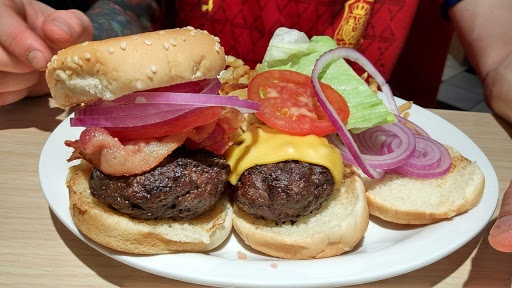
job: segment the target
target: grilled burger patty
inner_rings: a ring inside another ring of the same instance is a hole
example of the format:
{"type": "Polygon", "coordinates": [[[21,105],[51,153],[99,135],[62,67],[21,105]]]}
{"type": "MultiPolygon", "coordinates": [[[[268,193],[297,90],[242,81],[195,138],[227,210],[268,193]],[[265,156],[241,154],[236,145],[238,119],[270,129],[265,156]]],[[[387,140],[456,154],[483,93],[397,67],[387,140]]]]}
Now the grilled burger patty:
{"type": "Polygon", "coordinates": [[[300,161],[290,160],[281,162],[256,166],[248,169],[243,173],[234,188],[234,194],[233,198],[236,204],[247,213],[253,217],[272,220],[279,224],[289,221],[295,222],[300,216],[306,215],[319,208],[333,194],[335,183],[330,171],[325,167],[300,161]]]}
{"type": "Polygon", "coordinates": [[[90,176],[89,183],[91,194],[101,202],[133,218],[148,220],[155,219],[189,220],[199,216],[209,210],[215,203],[226,188],[230,168],[225,159],[221,156],[205,150],[190,150],[179,148],[169,155],[156,167],[151,170],[139,175],[123,176],[113,176],[106,174],[95,168],[90,176]]]}

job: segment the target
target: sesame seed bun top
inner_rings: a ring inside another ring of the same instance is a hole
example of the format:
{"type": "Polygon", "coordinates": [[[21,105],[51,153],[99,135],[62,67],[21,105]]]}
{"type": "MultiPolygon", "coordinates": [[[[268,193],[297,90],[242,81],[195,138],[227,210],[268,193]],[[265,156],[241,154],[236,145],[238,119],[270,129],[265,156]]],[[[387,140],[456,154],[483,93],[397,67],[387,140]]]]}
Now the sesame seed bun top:
{"type": "Polygon", "coordinates": [[[216,77],[225,67],[225,58],[224,49],[219,45],[220,40],[204,31],[189,27],[185,28],[165,30],[103,40],[84,42],[59,51],[48,64],[46,79],[52,96],[61,107],[68,107],[81,103],[93,102],[99,99],[112,100],[132,92],[167,86],[192,81],[216,77]]]}

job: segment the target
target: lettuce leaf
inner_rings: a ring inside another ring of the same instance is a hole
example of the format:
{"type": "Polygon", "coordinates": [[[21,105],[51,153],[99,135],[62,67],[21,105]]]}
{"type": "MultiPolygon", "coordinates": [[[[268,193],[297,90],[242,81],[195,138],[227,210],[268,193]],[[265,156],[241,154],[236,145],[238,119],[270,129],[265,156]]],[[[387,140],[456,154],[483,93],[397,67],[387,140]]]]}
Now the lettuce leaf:
{"type": "MultiPolygon", "coordinates": [[[[366,83],[342,58],[331,63],[320,73],[319,77],[320,81],[330,85],[340,93],[345,99],[350,109],[350,116],[345,126],[353,132],[358,132],[371,127],[385,124],[395,122],[396,119],[383,102],[376,94],[372,92],[366,83]]],[[[310,39],[302,32],[296,30],[281,27],[277,29],[269,44],[267,51],[260,67],[260,72],[271,69],[286,70],[291,70],[302,73],[310,76],[316,61],[322,54],[332,49],[337,48],[337,44],[331,37],[325,36],[315,36],[310,39]]]]}

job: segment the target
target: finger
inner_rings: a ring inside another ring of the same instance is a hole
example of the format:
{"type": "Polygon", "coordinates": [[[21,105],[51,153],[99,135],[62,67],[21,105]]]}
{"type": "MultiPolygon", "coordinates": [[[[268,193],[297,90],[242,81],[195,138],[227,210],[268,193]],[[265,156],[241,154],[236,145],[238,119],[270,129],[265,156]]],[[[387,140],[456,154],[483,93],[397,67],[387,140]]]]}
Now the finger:
{"type": "Polygon", "coordinates": [[[27,89],[23,89],[21,90],[9,92],[0,92],[0,106],[1,106],[13,103],[18,101],[24,98],[27,94],[27,89]]]}
{"type": "Polygon", "coordinates": [[[42,95],[47,94],[49,93],[49,89],[45,76],[45,72],[39,72],[39,78],[37,82],[29,88],[27,92],[27,96],[38,96],[42,95]]]}
{"type": "MultiPolygon", "coordinates": [[[[25,61],[35,69],[42,70],[46,69],[46,65],[53,54],[41,38],[36,34],[23,17],[26,15],[25,6],[21,4],[22,5],[8,4],[12,2],[2,1],[2,13],[0,19],[0,45],[4,47],[10,53],[15,56],[21,61],[25,61]]],[[[25,3],[22,1],[17,1],[11,3],[25,3]]]]}
{"type": "Polygon", "coordinates": [[[20,60],[16,57],[7,51],[1,46],[0,47],[0,71],[3,71],[17,73],[24,73],[29,72],[35,70],[32,66],[28,64],[24,61],[20,60]]]}
{"type": "Polygon", "coordinates": [[[0,71],[0,92],[6,92],[15,91],[27,88],[32,86],[37,83],[39,79],[40,71],[35,70],[27,73],[14,73],[4,72],[0,71]]]}
{"type": "Polygon", "coordinates": [[[57,10],[50,14],[46,19],[43,24],[42,30],[45,38],[55,48],[60,49],[68,47],[75,44],[90,40],[92,40],[93,32],[92,24],[85,14],[77,10],[57,10]]]}
{"type": "Polygon", "coordinates": [[[503,252],[512,252],[512,180],[508,188],[505,192],[503,196],[499,214],[497,218],[496,222],[491,230],[488,238],[491,245],[496,249],[503,252]]]}

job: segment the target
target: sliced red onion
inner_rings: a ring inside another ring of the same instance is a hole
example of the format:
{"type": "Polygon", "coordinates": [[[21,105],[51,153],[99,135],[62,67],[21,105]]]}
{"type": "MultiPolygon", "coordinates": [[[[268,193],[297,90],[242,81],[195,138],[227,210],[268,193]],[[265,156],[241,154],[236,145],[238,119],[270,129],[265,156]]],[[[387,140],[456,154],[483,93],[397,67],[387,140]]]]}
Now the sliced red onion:
{"type": "MultiPolygon", "coordinates": [[[[370,167],[367,162],[362,156],[358,148],[349,132],[346,128],[334,109],[326,98],[320,86],[318,76],[324,67],[333,60],[340,58],[338,57],[333,57],[333,54],[329,54],[329,51],[322,55],[316,62],[312,72],[311,79],[315,94],[318,102],[335,128],[339,136],[352,156],[353,156],[354,164],[358,166],[363,172],[365,174],[372,178],[379,179],[383,177],[385,173],[381,170],[377,171],[370,167]]],[[[337,49],[331,50],[334,51],[337,49]]]]}
{"type": "Polygon", "coordinates": [[[398,166],[406,162],[413,155],[415,148],[415,144],[414,133],[406,127],[397,123],[392,123],[374,127],[353,135],[353,138],[359,146],[362,141],[373,141],[373,149],[365,158],[370,166],[375,169],[387,169],[398,166]],[[392,135],[394,135],[399,138],[393,143],[399,143],[395,150],[390,152],[385,155],[382,155],[381,150],[382,143],[392,135]],[[382,133],[382,131],[386,131],[388,133],[382,133]],[[375,138],[374,135],[378,135],[375,138]]]}
{"type": "Polygon", "coordinates": [[[389,86],[384,79],[367,59],[355,50],[348,48],[336,48],[325,53],[316,61],[312,76],[312,82],[317,100],[336,129],[342,142],[334,135],[329,136],[332,143],[338,147],[345,162],[359,167],[368,177],[376,179],[382,178],[386,172],[400,173],[416,177],[426,178],[439,177],[447,173],[451,165],[451,158],[446,148],[429,137],[425,131],[411,121],[395,114],[398,121],[393,123],[368,129],[358,134],[351,134],[346,128],[331,105],[326,98],[320,87],[318,77],[323,68],[331,62],[340,58],[346,58],[359,64],[378,82],[388,101],[393,112],[398,115],[398,110],[393,95],[389,86]]]}
{"type": "Polygon", "coordinates": [[[161,92],[135,92],[116,99],[110,102],[117,104],[148,103],[160,104],[164,103],[183,104],[192,105],[195,107],[222,106],[235,108],[244,113],[254,113],[258,111],[260,107],[260,104],[254,101],[241,99],[236,96],[224,96],[209,94],[181,93],[161,92]]]}
{"type": "MultiPolygon", "coordinates": [[[[145,90],[142,92],[160,92],[183,93],[208,94],[218,95],[222,85],[218,78],[211,78],[197,81],[193,81],[162,87],[145,90]]],[[[112,101],[105,101],[100,99],[92,103],[90,103],[86,106],[91,106],[104,105],[112,101]]]]}
{"type": "Polygon", "coordinates": [[[156,88],[145,91],[149,92],[162,92],[185,93],[189,93],[212,94],[218,94],[218,93],[222,86],[221,81],[217,78],[211,78],[209,79],[205,79],[197,81],[192,81],[173,85],[169,86],[156,88]]]}
{"type": "Polygon", "coordinates": [[[153,113],[164,111],[170,111],[178,109],[190,108],[194,108],[194,106],[187,104],[161,103],[154,103],[120,104],[115,104],[109,105],[106,101],[104,105],[97,105],[91,106],[87,105],[76,108],[74,112],[76,117],[108,116],[114,116],[133,115],[153,113]]]}
{"type": "MultiPolygon", "coordinates": [[[[373,65],[370,61],[357,51],[351,48],[340,47],[340,48],[333,49],[324,53],[320,58],[325,58],[321,60],[329,63],[333,61],[341,58],[348,59],[359,64],[362,68],[366,70],[370,76],[376,80],[385,96],[389,105],[390,109],[394,114],[398,114],[398,109],[390,87],[384,78],[373,65]]],[[[323,64],[322,68],[325,66],[323,64]]]]}
{"type": "Polygon", "coordinates": [[[418,178],[434,178],[443,176],[450,171],[451,165],[451,156],[446,147],[431,138],[418,135],[416,135],[417,141],[417,150],[411,158],[403,165],[394,168],[390,171],[418,178]]]}
{"type": "Polygon", "coordinates": [[[145,114],[136,114],[116,116],[104,115],[106,116],[78,117],[74,117],[70,118],[70,127],[95,127],[110,128],[114,127],[118,128],[129,127],[137,127],[143,125],[148,125],[168,120],[174,118],[194,109],[195,108],[185,108],[181,109],[168,110],[145,114]]]}
{"type": "Polygon", "coordinates": [[[80,126],[85,127],[96,127],[124,129],[129,129],[147,127],[164,122],[168,122],[175,118],[195,109],[214,106],[232,107],[243,113],[254,113],[258,111],[260,107],[259,103],[253,101],[241,99],[235,96],[221,96],[217,94],[220,88],[220,82],[217,78],[179,84],[140,92],[135,92],[116,99],[112,101],[97,101],[93,104],[82,106],[76,109],[75,115],[70,121],[72,127],[80,126]]]}

